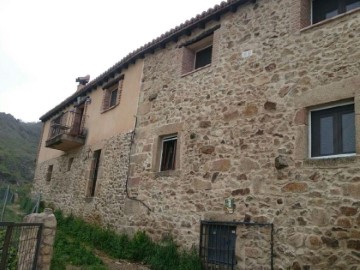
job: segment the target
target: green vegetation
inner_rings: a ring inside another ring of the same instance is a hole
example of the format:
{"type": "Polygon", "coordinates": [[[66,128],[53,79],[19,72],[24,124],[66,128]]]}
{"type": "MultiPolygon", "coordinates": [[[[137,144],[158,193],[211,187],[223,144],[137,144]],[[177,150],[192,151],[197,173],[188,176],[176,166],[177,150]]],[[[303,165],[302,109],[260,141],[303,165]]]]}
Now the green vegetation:
{"type": "MultiPolygon", "coordinates": [[[[8,259],[6,265],[6,269],[9,270],[16,270],[17,268],[18,257],[17,254],[17,248],[10,246],[9,250],[8,251],[8,259]]],[[[5,228],[1,228],[0,231],[0,243],[3,243],[4,241],[6,230],[5,228]]],[[[1,259],[2,251],[2,247],[0,247],[0,257],[1,259]]]]}
{"type": "MultiPolygon", "coordinates": [[[[6,203],[6,207],[4,212],[3,221],[16,222],[20,222],[23,220],[24,216],[30,214],[33,210],[36,204],[36,198],[31,198],[31,183],[24,183],[20,185],[15,185],[0,183],[0,211],[2,211],[4,206],[7,189],[8,187],[10,188],[7,201],[6,203]]],[[[39,211],[44,207],[40,204],[39,211]]]]}
{"type": "Polygon", "coordinates": [[[34,172],[36,155],[41,129],[41,123],[25,123],[19,120],[15,119],[12,115],[4,113],[0,113],[0,182],[5,183],[20,183],[26,181],[32,181],[34,172]]]}
{"type": "MultiPolygon", "coordinates": [[[[101,263],[91,260],[92,254],[91,249],[97,249],[116,259],[123,259],[131,261],[145,263],[155,270],[194,270],[201,269],[201,263],[195,251],[179,251],[174,241],[170,238],[165,239],[159,243],[154,242],[143,232],[137,232],[134,237],[130,239],[127,235],[119,235],[108,229],[103,229],[97,226],[89,224],[80,219],[73,217],[64,217],[61,212],[56,211],[56,215],[58,223],[57,235],[55,245],[55,249],[52,264],[52,269],[65,269],[66,264],[70,262],[74,265],[81,266],[91,266],[95,269],[100,269],[101,263]],[[77,255],[80,249],[81,256],[77,255]]],[[[92,269],[84,267],[81,269],[92,269]]]]}
{"type": "Polygon", "coordinates": [[[106,269],[101,260],[95,256],[93,252],[88,248],[75,239],[73,240],[60,228],[58,228],[55,241],[54,252],[51,267],[51,269],[57,270],[61,270],[66,269],[66,265],[82,266],[81,269],[88,269],[86,270],[95,269],[100,269],[98,270],[106,269]]]}

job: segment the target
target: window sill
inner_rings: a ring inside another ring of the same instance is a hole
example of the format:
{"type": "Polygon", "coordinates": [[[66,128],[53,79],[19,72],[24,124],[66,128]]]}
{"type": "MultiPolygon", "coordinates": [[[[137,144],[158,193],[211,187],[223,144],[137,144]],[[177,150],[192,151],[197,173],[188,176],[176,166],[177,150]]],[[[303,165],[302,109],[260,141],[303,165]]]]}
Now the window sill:
{"type": "Polygon", "coordinates": [[[163,177],[167,177],[180,176],[180,171],[176,170],[169,170],[167,171],[160,171],[155,173],[155,178],[163,177]]]}
{"type": "Polygon", "coordinates": [[[301,29],[300,28],[300,32],[306,32],[308,30],[318,27],[322,25],[327,24],[331,22],[339,19],[346,16],[354,13],[360,11],[360,8],[356,8],[356,9],[351,10],[347,12],[343,13],[340,14],[331,18],[327,19],[324,20],[314,24],[312,24],[301,29]]]}
{"type": "Polygon", "coordinates": [[[197,72],[207,68],[211,67],[211,63],[207,65],[193,70],[189,72],[182,74],[181,77],[185,77],[189,75],[197,72]]]}
{"type": "Polygon", "coordinates": [[[321,167],[336,167],[340,166],[342,167],[347,164],[355,162],[357,159],[357,155],[355,154],[347,154],[345,155],[330,156],[324,157],[309,158],[305,160],[304,161],[304,165],[310,166],[321,167]]]}
{"type": "Polygon", "coordinates": [[[112,106],[101,111],[101,113],[105,113],[115,108],[120,104],[118,102],[116,105],[112,106]]]}

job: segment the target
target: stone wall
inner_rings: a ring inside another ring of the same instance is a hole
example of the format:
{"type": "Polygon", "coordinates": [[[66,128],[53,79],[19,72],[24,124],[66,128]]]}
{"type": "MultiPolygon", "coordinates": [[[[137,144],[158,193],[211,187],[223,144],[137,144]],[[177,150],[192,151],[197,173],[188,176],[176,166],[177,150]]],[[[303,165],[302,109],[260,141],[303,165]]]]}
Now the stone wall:
{"type": "MultiPolygon", "coordinates": [[[[357,269],[360,262],[360,172],[358,155],[344,158],[308,160],[308,108],[341,100],[355,100],[357,136],[357,154],[360,154],[360,119],[359,115],[360,64],[360,12],[355,12],[300,31],[302,13],[294,19],[294,11],[304,12],[303,4],[297,5],[295,0],[260,0],[255,4],[247,4],[221,17],[220,21],[207,24],[204,29],[198,29],[161,49],[145,57],[136,129],[130,164],[130,177],[127,184],[128,162],[131,134],[118,135],[95,146],[87,146],[56,159],[38,164],[35,179],[35,189],[43,193],[45,200],[66,211],[106,226],[130,233],[143,228],[156,240],[170,233],[183,247],[198,246],[199,238],[200,220],[233,221],[245,221],[274,224],[274,269],[357,269]],[[180,45],[216,25],[220,25],[215,35],[217,43],[214,47],[216,59],[210,66],[182,75],[183,49],[180,45]],[[159,156],[159,137],[178,133],[179,149],[175,171],[158,172],[159,156]],[[102,153],[97,190],[95,198],[85,198],[91,160],[91,151],[102,148],[102,153]],[[223,200],[230,197],[235,199],[235,210],[233,214],[226,213],[223,200]],[[53,178],[48,184],[45,180],[46,170],[49,164],[54,164],[53,178]],[[68,157],[75,157],[71,170],[66,172],[68,157]],[[253,50],[252,56],[243,59],[242,52],[253,50]],[[138,200],[127,199],[126,182],[129,189],[129,196],[138,200]]],[[[237,240],[237,269],[269,269],[270,259],[264,250],[251,245],[244,246],[237,240]]],[[[252,233],[238,232],[245,238],[252,233]]],[[[269,241],[268,233],[260,238],[269,241]]]]}
{"type": "MultiPolygon", "coordinates": [[[[360,262],[360,217],[358,209],[360,203],[359,156],[321,160],[309,160],[307,152],[307,112],[309,107],[346,99],[354,100],[357,112],[360,89],[359,62],[360,58],[359,47],[360,11],[303,30],[295,29],[292,19],[294,1],[275,1],[265,0],[243,6],[235,13],[229,13],[220,20],[218,55],[217,61],[206,68],[181,76],[181,50],[178,46],[216,24],[207,25],[206,29],[194,31],[191,37],[184,36],[176,43],[168,44],[166,48],[146,57],[135,141],[135,151],[132,157],[131,192],[152,208],[148,217],[142,219],[147,231],[157,239],[168,233],[172,234],[180,244],[187,246],[198,245],[199,237],[199,224],[201,219],[269,222],[274,224],[275,258],[275,269],[356,269],[360,262]],[[157,172],[156,161],[159,157],[158,137],[177,132],[180,144],[177,171],[157,172]],[[227,214],[224,210],[224,199],[234,197],[236,206],[234,214],[227,214]],[[242,51],[253,50],[253,56],[242,59],[242,51]]],[[[239,269],[264,269],[259,266],[239,264],[239,269]]],[[[358,116],[356,120],[357,130],[360,125],[358,116]]],[[[359,149],[360,137],[358,132],[357,143],[359,149]]]]}
{"type": "Polygon", "coordinates": [[[120,134],[93,145],[86,146],[65,154],[61,157],[38,164],[35,174],[34,185],[34,190],[41,193],[43,199],[48,205],[61,209],[67,214],[71,213],[88,221],[116,229],[127,230],[126,223],[124,220],[124,206],[132,207],[132,200],[126,200],[126,194],[125,190],[128,171],[128,166],[130,146],[132,132],[124,134],[120,134]],[[101,148],[101,153],[99,169],[94,197],[89,197],[87,192],[90,178],[90,169],[92,161],[93,152],[101,148]],[[53,165],[53,173],[50,181],[46,181],[47,169],[49,165],[53,165]],[[68,169],[68,163],[70,158],[74,158],[70,169],[68,169]]]}

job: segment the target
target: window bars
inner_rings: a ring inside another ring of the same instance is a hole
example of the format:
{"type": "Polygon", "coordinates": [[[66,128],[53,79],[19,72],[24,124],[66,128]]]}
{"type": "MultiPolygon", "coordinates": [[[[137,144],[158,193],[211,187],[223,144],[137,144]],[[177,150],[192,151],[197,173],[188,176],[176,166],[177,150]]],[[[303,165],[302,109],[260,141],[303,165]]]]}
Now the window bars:
{"type": "Polygon", "coordinates": [[[200,234],[200,248],[199,253],[204,269],[209,270],[233,270],[238,263],[236,258],[240,258],[242,264],[247,264],[246,269],[251,269],[254,267],[254,263],[261,264],[264,268],[262,269],[274,269],[273,262],[273,224],[267,223],[233,222],[201,221],[200,234]],[[256,260],[252,260],[246,257],[247,255],[252,256],[251,254],[247,254],[255,251],[259,251],[259,247],[264,250],[263,259],[256,258],[256,260]],[[248,241],[252,247],[248,246],[246,241],[248,241]],[[245,254],[235,254],[241,251],[245,254]],[[256,233],[253,229],[257,229],[256,233]]]}

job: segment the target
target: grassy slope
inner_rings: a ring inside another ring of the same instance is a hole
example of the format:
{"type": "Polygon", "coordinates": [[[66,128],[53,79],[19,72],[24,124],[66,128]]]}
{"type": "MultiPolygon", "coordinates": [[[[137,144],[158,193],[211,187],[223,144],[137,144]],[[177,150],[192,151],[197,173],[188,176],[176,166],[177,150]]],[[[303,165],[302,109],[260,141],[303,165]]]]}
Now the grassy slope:
{"type": "Polygon", "coordinates": [[[135,262],[140,262],[144,263],[154,270],[201,270],[201,263],[195,251],[183,251],[179,250],[171,238],[165,239],[159,243],[154,242],[143,232],[137,232],[133,238],[123,235],[119,235],[110,230],[101,228],[95,225],[89,224],[80,219],[72,217],[64,217],[60,212],[56,212],[56,215],[58,224],[54,252],[51,269],[56,270],[66,269],[66,265],[70,264],[79,266],[83,269],[104,269],[101,261],[94,259],[94,249],[100,250],[110,257],[117,259],[123,259],[135,262]],[[82,257],[80,259],[77,253],[81,250],[82,257]]]}
{"type": "Polygon", "coordinates": [[[0,182],[14,183],[16,182],[31,181],[33,178],[37,148],[41,130],[41,123],[25,123],[12,117],[10,114],[0,113],[0,182]]]}

